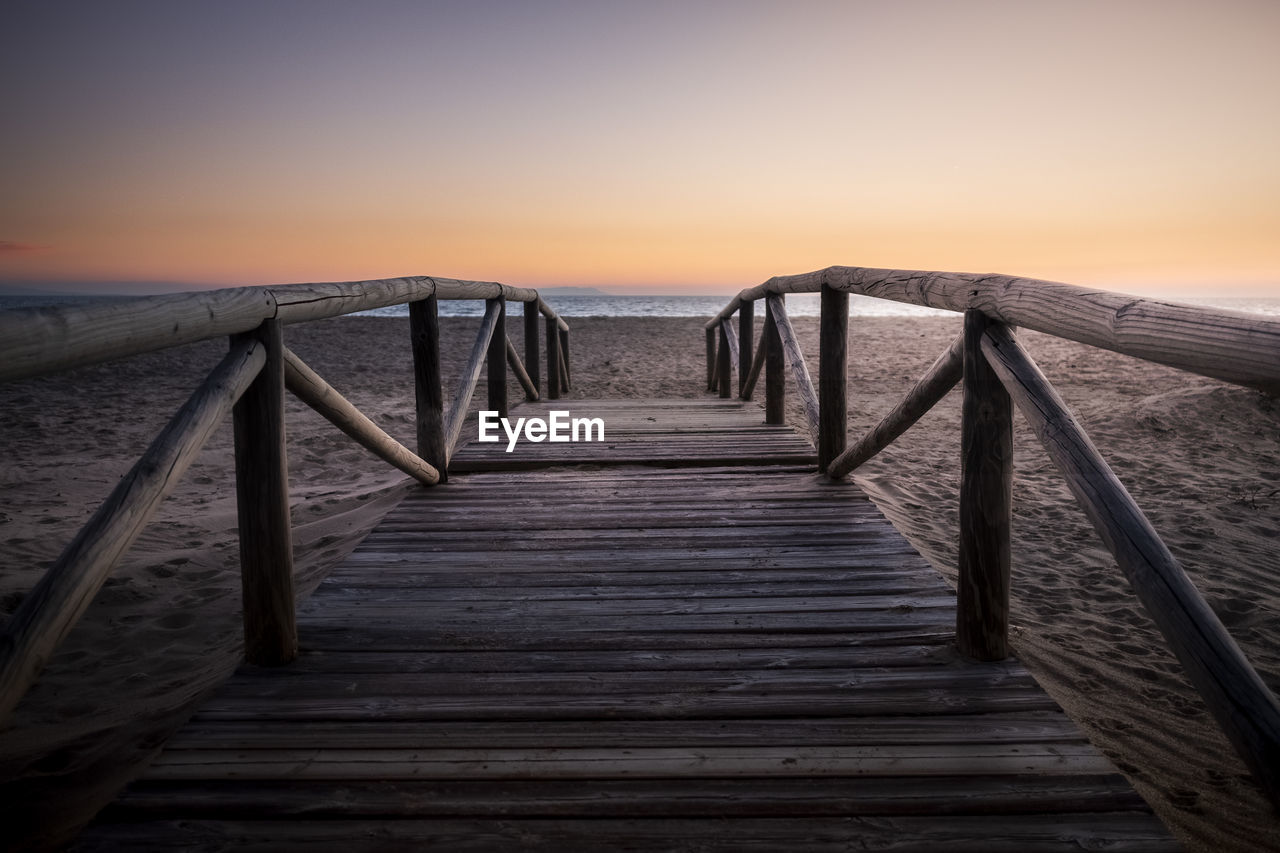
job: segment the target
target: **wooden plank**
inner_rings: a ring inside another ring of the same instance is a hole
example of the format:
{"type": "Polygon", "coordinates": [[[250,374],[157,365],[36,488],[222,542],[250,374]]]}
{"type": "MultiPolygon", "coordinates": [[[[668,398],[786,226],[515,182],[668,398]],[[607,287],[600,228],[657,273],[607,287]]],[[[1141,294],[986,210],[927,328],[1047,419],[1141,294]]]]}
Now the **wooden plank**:
{"type": "Polygon", "coordinates": [[[437,299],[434,294],[430,298],[409,302],[410,332],[414,364],[416,415],[416,432],[418,455],[435,468],[441,482],[448,482],[447,468],[450,449],[444,411],[444,402],[441,375],[440,340],[437,299]]]}
{"type": "MultiPolygon", "coordinates": [[[[421,490],[400,504],[302,608],[303,654],[288,671],[245,669],[206,702],[148,772],[88,835],[86,843],[183,846],[213,838],[272,847],[357,848],[376,825],[382,846],[539,849],[782,849],[867,846],[867,827],[893,827],[893,845],[989,849],[993,833],[1018,850],[1086,844],[1162,849],[1169,839],[1125,782],[1016,661],[974,664],[954,648],[954,595],[852,484],[824,482],[805,466],[620,467],[615,446],[605,465],[456,475],[447,490],[421,490]]],[[[603,403],[597,411],[635,433],[625,441],[640,449],[721,441],[743,457],[779,441],[755,431],[760,411],[716,399],[706,406],[667,402],[603,403]],[[654,430],[652,420],[669,418],[676,427],[654,430]]]]}
{"type": "Polygon", "coordinates": [[[233,784],[172,780],[138,785],[105,815],[111,821],[163,818],[176,798],[188,813],[200,818],[278,818],[283,815],[313,818],[349,818],[378,813],[397,816],[571,817],[606,800],[620,814],[633,817],[762,817],[893,815],[1069,814],[1073,812],[1142,812],[1146,806],[1119,775],[1094,775],[1042,775],[957,777],[941,775],[898,779],[890,777],[785,777],[768,779],[550,780],[536,782],[405,780],[393,787],[374,782],[254,780],[233,784]]]}

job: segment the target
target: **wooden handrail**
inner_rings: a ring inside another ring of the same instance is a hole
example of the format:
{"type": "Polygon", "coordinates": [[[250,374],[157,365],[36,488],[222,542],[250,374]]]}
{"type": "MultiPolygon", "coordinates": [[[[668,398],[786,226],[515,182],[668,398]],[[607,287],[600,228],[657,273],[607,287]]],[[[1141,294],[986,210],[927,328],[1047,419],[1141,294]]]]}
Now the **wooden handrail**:
{"type": "Polygon", "coordinates": [[[783,418],[782,349],[787,353],[821,457],[844,427],[835,413],[843,401],[835,373],[846,344],[847,327],[828,295],[837,291],[965,312],[965,330],[889,414],[855,444],[829,461],[827,476],[840,478],[890,444],[963,379],[962,446],[957,644],[966,655],[994,660],[1007,654],[1011,507],[1011,403],[1022,410],[1217,719],[1274,804],[1280,809],[1280,705],[1223,627],[1009,329],[1013,324],[1272,393],[1280,393],[1280,321],[1248,314],[1145,299],[1024,278],[837,267],[796,276],[780,277],[743,291],[705,325],[709,345],[714,331],[725,329],[732,314],[766,298],[766,330],[740,394],[748,400],[763,363],[766,375],[766,423],[781,423],[783,418]],[[783,305],[785,293],[823,292],[820,356],[832,365],[832,375],[822,374],[830,418],[808,400],[812,388],[783,305]]]}
{"type": "Polygon", "coordinates": [[[566,332],[569,325],[533,290],[494,283],[425,277],[409,277],[393,279],[233,288],[75,304],[10,309],[0,312],[0,381],[28,378],[204,340],[252,331],[269,318],[290,324],[417,301],[432,296],[446,300],[501,298],[536,305],[536,310],[566,332]]]}
{"type": "Polygon", "coordinates": [[[844,292],[960,312],[976,308],[998,321],[1280,395],[1280,321],[1246,313],[1143,298],[1055,282],[1003,275],[913,271],[835,266],[801,275],[773,278],[734,297],[723,311],[707,323],[708,329],[734,313],[744,301],[759,299],[768,294],[819,292],[824,285],[844,292]]]}
{"type": "Polygon", "coordinates": [[[986,330],[981,342],[982,353],[1018,406],[1076,498],[1223,729],[1275,805],[1280,806],[1280,705],[1095,447],[1047,379],[1007,328],[997,325],[986,330]]]}
{"type": "Polygon", "coordinates": [[[286,388],[362,446],[393,466],[425,485],[436,485],[440,479],[439,471],[387,434],[291,351],[286,348],[284,352],[286,388]]]}
{"type": "Polygon", "coordinates": [[[87,607],[111,571],[235,403],[253,381],[265,363],[264,347],[247,339],[237,344],[172,418],[152,444],[22,602],[0,634],[0,720],[4,719],[25,693],[56,648],[87,607]]]}

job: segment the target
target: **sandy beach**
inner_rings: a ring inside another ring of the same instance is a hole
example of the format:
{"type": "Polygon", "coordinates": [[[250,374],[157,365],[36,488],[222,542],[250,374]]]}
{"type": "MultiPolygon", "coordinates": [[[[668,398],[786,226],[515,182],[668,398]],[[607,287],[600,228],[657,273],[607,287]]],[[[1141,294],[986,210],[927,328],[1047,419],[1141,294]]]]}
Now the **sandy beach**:
{"type": "MultiPolygon", "coordinates": [[[[0,821],[34,844],[86,821],[139,769],[201,698],[233,670],[240,655],[239,590],[231,428],[227,422],[217,433],[0,734],[0,821]]],[[[1013,642],[1017,654],[1191,850],[1280,850],[1280,818],[1261,796],[1032,435],[1018,418],[1015,436],[1013,642]]],[[[1019,335],[1269,686],[1280,687],[1280,399],[1034,333],[1019,335]]],[[[210,342],[0,387],[0,612],[9,613],[225,350],[224,341],[210,342]]],[[[417,487],[292,398],[288,399],[288,445],[299,590],[305,596],[408,489],[417,487]]],[[[571,318],[574,387],[568,401],[613,397],[702,397],[705,392],[704,318],[571,318]]],[[[960,394],[953,392],[912,431],[853,475],[855,480],[945,578],[955,582],[960,394]]],[[[409,446],[414,444],[414,405],[407,320],[352,317],[287,328],[287,344],[385,430],[409,446]]],[[[887,412],[959,331],[959,318],[852,318],[850,340],[850,431],[860,434],[887,412]]],[[[446,388],[451,388],[477,325],[474,319],[443,319],[446,388]]],[[[795,328],[816,371],[817,318],[796,318],[795,328]]],[[[787,415],[798,426],[802,416],[792,392],[787,415]]],[[[520,322],[509,333],[520,348],[520,322]]]]}

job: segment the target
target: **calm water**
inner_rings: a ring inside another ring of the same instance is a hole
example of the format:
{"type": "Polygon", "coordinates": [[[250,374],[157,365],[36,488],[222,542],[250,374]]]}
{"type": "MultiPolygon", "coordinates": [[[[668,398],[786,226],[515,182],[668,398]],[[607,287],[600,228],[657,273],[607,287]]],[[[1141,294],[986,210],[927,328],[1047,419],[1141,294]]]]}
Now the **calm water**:
{"type": "MultiPolygon", "coordinates": [[[[605,296],[582,295],[548,297],[547,302],[563,317],[713,317],[729,303],[730,296],[605,296]]],[[[849,298],[851,314],[865,316],[947,316],[953,313],[908,304],[853,295],[849,298]]],[[[1280,317],[1280,298],[1183,298],[1188,303],[1280,317]]],[[[0,309],[114,300],[128,297],[54,295],[50,296],[24,296],[0,295],[0,309]]],[[[819,294],[794,294],[787,297],[787,311],[790,316],[819,316],[819,294]]],[[[441,316],[481,316],[484,302],[477,300],[443,301],[439,303],[441,316]]],[[[401,305],[359,313],[366,316],[408,317],[408,306],[401,305]]],[[[508,304],[508,315],[520,316],[522,304],[508,304]]]]}

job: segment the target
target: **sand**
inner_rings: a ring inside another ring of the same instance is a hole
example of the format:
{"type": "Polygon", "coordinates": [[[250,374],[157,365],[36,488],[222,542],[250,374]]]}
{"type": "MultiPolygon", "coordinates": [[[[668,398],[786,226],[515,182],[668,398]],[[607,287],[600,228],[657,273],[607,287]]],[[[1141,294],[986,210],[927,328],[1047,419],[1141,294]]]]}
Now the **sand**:
{"type": "MultiPolygon", "coordinates": [[[[0,734],[0,820],[15,838],[47,842],[85,822],[158,749],[164,738],[237,664],[239,653],[239,595],[230,424],[222,426],[0,734]]],[[[1034,439],[1019,420],[1016,444],[1013,610],[1015,651],[1191,850],[1280,850],[1280,819],[1258,792],[1034,439]]],[[[1021,337],[1269,685],[1280,688],[1280,401],[1249,391],[1031,333],[1021,337]]],[[[0,612],[9,613],[226,348],[222,342],[207,343],[0,387],[0,612]]],[[[288,414],[291,488],[300,594],[307,593],[394,504],[410,483],[292,399],[288,414]]],[[[702,319],[583,318],[571,320],[575,388],[568,400],[625,396],[699,397],[706,393],[702,319]]],[[[945,578],[954,583],[960,400],[955,392],[897,443],[853,477],[945,578]]],[[[414,427],[407,320],[344,318],[287,329],[288,344],[391,434],[412,446],[414,427]]],[[[855,318],[850,348],[850,429],[859,433],[882,416],[959,331],[958,319],[855,318]]],[[[446,382],[451,386],[477,321],[445,319],[446,382]]],[[[816,366],[817,320],[798,317],[797,333],[816,366]]],[[[792,393],[787,413],[794,424],[801,416],[792,393]]]]}

